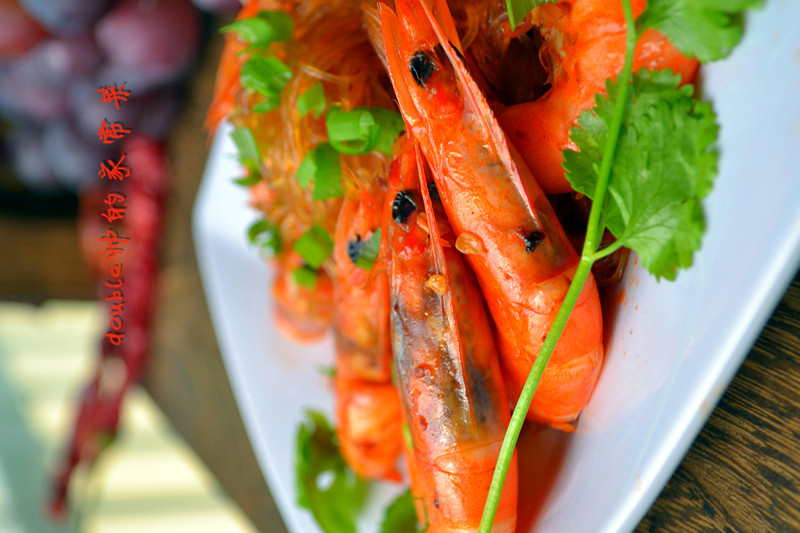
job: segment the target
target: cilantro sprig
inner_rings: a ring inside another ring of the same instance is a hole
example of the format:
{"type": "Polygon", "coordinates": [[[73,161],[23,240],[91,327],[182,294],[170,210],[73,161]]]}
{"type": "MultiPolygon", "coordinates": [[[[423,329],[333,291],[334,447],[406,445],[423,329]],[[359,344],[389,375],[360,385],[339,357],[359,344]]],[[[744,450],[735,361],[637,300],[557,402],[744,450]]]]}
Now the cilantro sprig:
{"type": "Polygon", "coordinates": [[[423,533],[428,530],[428,526],[419,524],[414,503],[414,498],[409,489],[404,492],[400,495],[387,507],[383,521],[381,525],[380,533],[423,533]]]}
{"type": "MultiPolygon", "coordinates": [[[[683,53],[704,61],[725,58],[742,36],[742,11],[760,4],[760,0],[649,0],[647,9],[634,21],[630,0],[621,0],[626,24],[625,58],[623,68],[615,80],[606,82],[606,95],[597,95],[595,108],[583,112],[569,136],[579,151],[564,150],[566,177],[576,190],[590,197],[592,201],[584,244],[576,272],[519,397],[506,433],[490,488],[479,531],[490,533],[506,475],[522,425],[539,381],[595,262],[625,245],[637,252],[644,267],[658,278],[675,279],[678,269],[691,267],[693,253],[698,250],[705,227],[701,201],[710,191],[717,169],[716,141],[718,129],[714,113],[709,104],[693,100],[691,86],[679,88],[680,78],[667,71],[632,73],[636,41],[647,29],[657,29],[667,35],[683,53]],[[618,239],[614,244],[601,250],[600,243],[606,228],[618,239]]],[[[512,25],[519,15],[508,11],[512,25]]]]}
{"type": "Polygon", "coordinates": [[[363,506],[367,493],[367,483],[356,475],[347,465],[340,453],[335,432],[324,415],[318,411],[307,410],[305,419],[297,434],[295,457],[296,489],[299,506],[311,511],[322,530],[328,533],[356,533],[355,518],[363,506]]]}

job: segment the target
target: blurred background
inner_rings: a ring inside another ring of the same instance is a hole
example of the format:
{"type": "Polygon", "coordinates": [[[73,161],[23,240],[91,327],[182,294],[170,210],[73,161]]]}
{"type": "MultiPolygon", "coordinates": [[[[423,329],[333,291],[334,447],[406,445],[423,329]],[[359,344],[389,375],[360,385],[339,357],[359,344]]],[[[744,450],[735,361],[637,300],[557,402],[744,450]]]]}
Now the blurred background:
{"type": "Polygon", "coordinates": [[[219,357],[208,364],[192,359],[192,346],[183,341],[189,328],[198,341],[217,348],[207,315],[184,324],[172,304],[205,308],[189,236],[191,205],[207,154],[206,133],[201,128],[222,43],[218,28],[232,19],[241,4],[235,0],[0,0],[0,532],[255,531],[251,517],[263,525],[275,519],[271,499],[252,456],[230,457],[225,446],[250,451],[219,357]],[[109,265],[97,240],[111,224],[100,217],[109,208],[102,202],[112,190],[126,195],[127,212],[112,224],[132,240],[124,248],[126,349],[101,349],[101,338],[109,328],[108,308],[100,300],[111,291],[102,285],[109,265]],[[102,162],[109,166],[124,156],[132,179],[112,182],[97,175],[102,162]],[[197,417],[204,401],[224,413],[230,427],[204,425],[197,417]],[[124,85],[128,100],[104,103],[99,88],[124,85]],[[148,362],[150,353],[170,352],[169,362],[148,362]],[[169,420],[176,420],[182,435],[201,444],[191,448],[169,420]],[[246,495],[234,502],[225,487],[246,495]],[[63,493],[68,473],[72,479],[69,494],[63,493]],[[182,279],[179,284],[162,283],[174,275],[182,279]],[[113,135],[103,138],[100,127],[106,125],[113,135]],[[213,476],[206,465],[227,473],[213,476]],[[144,373],[144,387],[133,384],[144,373]],[[120,361],[126,378],[118,379],[120,361]],[[72,471],[76,457],[84,464],[72,471]]]}

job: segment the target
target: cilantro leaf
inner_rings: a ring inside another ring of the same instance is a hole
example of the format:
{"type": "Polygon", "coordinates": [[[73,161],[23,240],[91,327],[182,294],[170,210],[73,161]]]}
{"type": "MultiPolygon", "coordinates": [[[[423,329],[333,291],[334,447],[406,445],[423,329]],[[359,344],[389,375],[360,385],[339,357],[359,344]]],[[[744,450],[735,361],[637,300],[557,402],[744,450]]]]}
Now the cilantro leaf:
{"type": "Polygon", "coordinates": [[[657,29],[666,35],[684,55],[697,58],[702,62],[714,61],[726,57],[740,40],[743,34],[743,11],[760,6],[764,0],[648,0],[646,10],[637,18],[637,27],[641,33],[647,29],[657,29]]]}
{"type": "MultiPolygon", "coordinates": [[[[648,72],[644,70],[633,76],[630,99],[624,116],[610,181],[603,220],[605,225],[623,245],[634,249],[639,255],[643,265],[658,278],[675,279],[678,269],[690,266],[704,229],[704,219],[700,200],[708,194],[716,173],[717,153],[714,145],[718,129],[710,105],[693,99],[691,86],[678,87],[680,78],[667,71],[648,72]]],[[[601,160],[619,87],[609,79],[607,83],[607,96],[597,95],[595,109],[584,112],[571,132],[571,138],[580,151],[565,150],[564,154],[567,177],[575,189],[592,198],[598,177],[598,166],[595,162],[601,160]]]]}
{"type": "Polygon", "coordinates": [[[382,523],[380,533],[408,533],[423,532],[428,530],[427,526],[420,527],[417,518],[413,497],[409,489],[399,496],[387,507],[384,519],[382,523]]]}
{"type": "Polygon", "coordinates": [[[297,436],[295,462],[296,486],[298,505],[311,511],[322,530],[328,533],[356,533],[355,517],[362,507],[367,493],[367,483],[354,474],[347,466],[339,451],[335,432],[323,414],[312,410],[306,410],[306,419],[300,426],[297,436]]]}
{"type": "Polygon", "coordinates": [[[516,27],[518,23],[526,17],[529,12],[540,5],[557,2],[559,0],[506,0],[507,11],[509,18],[510,26],[512,30],[516,27]]]}

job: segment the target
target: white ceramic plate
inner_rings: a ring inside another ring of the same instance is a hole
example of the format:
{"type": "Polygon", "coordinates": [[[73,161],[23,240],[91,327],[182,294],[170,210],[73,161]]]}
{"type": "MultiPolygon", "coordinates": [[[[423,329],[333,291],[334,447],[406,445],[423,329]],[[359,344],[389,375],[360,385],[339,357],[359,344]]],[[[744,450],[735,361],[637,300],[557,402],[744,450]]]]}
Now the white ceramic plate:
{"type": "MultiPolygon", "coordinates": [[[[536,463],[523,456],[525,502],[522,531],[553,532],[630,531],[637,525],[679,463],[732,378],[795,271],[800,260],[800,62],[800,4],[787,0],[767,0],[764,10],[750,15],[745,39],[730,59],[704,67],[702,84],[705,98],[712,101],[722,123],[720,174],[707,202],[708,230],[693,268],[671,283],[659,283],[633,263],[619,289],[625,293],[607,295],[607,304],[615,313],[607,325],[607,360],[598,385],[574,435],[567,436],[549,430],[524,435],[525,444],[547,460],[536,463]]],[[[315,345],[296,345],[280,336],[272,325],[268,268],[246,243],[245,230],[255,216],[246,206],[246,193],[230,181],[239,174],[227,128],[223,126],[215,140],[195,208],[194,233],[200,267],[213,322],[236,397],[256,455],[289,529],[295,533],[319,531],[310,514],[295,505],[292,461],[295,434],[304,409],[310,407],[332,414],[332,394],[316,368],[333,362],[331,340],[315,345]]],[[[376,532],[382,510],[398,488],[380,486],[358,531],[376,532]]]]}

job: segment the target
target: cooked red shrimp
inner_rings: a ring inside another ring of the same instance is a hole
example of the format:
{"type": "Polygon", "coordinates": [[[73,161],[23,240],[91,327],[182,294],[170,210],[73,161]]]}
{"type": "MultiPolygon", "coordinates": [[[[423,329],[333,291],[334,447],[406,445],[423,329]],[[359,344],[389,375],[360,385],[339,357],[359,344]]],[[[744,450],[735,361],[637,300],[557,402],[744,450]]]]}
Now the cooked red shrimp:
{"type": "MultiPolygon", "coordinates": [[[[543,64],[549,72],[550,89],[535,101],[513,105],[498,111],[498,120],[527,163],[543,190],[548,194],[569,192],[572,188],[564,176],[562,150],[577,148],[569,141],[569,131],[575,124],[581,112],[594,106],[594,95],[605,90],[605,80],[615,77],[622,70],[625,48],[625,26],[621,3],[617,0],[567,0],[537,7],[532,14],[532,23],[542,34],[545,42],[539,53],[543,64]]],[[[638,40],[633,69],[669,69],[680,74],[685,83],[692,82],[699,63],[684,56],[659,31],[649,30],[638,40]]],[[[644,9],[646,0],[633,0],[632,5],[635,17],[644,9]]],[[[489,59],[482,67],[488,69],[493,68],[489,59]]],[[[489,54],[478,54],[485,58],[489,54]]]]}
{"type": "MultiPolygon", "coordinates": [[[[579,260],[548,202],[524,162],[510,150],[504,134],[461,59],[458,38],[453,29],[446,37],[427,4],[419,0],[396,0],[397,15],[384,6],[381,11],[383,35],[390,75],[408,129],[418,141],[431,167],[446,213],[458,237],[471,243],[467,257],[477,276],[498,331],[502,366],[510,398],[516,400],[563,299],[579,260]]],[[[585,406],[599,374],[603,356],[601,308],[594,279],[590,276],[544,373],[527,417],[556,424],[574,420],[585,406]]],[[[437,1],[438,17],[449,20],[446,3],[437,1]]]]}
{"type": "Polygon", "coordinates": [[[356,265],[365,244],[380,230],[385,185],[376,185],[371,190],[359,189],[355,197],[344,201],[337,223],[334,241],[334,259],[336,274],[334,297],[336,312],[334,319],[334,329],[337,357],[337,375],[378,383],[391,383],[391,346],[389,332],[389,296],[388,281],[385,275],[373,275],[371,271],[356,265]]]}
{"type": "MultiPolygon", "coordinates": [[[[432,533],[477,531],[494,469],[510,415],[497,358],[491,324],[475,279],[460,253],[451,246],[443,247],[440,239],[452,239],[443,213],[435,214],[426,187],[421,189],[417,163],[423,163],[413,150],[406,148],[399,155],[392,167],[384,217],[391,259],[390,273],[392,338],[397,381],[413,444],[417,476],[432,533]],[[439,234],[439,224],[446,233],[439,234]]],[[[515,457],[509,470],[493,531],[513,533],[516,523],[517,473],[515,457]]]]}
{"type": "Polygon", "coordinates": [[[275,280],[273,285],[274,317],[276,328],[287,337],[299,342],[317,341],[327,331],[332,319],[333,284],[325,271],[320,271],[315,286],[311,288],[300,285],[293,278],[293,270],[303,265],[303,260],[296,252],[289,250],[273,262],[275,267],[275,280]]]}
{"type": "Polygon", "coordinates": [[[380,229],[385,185],[375,185],[371,191],[360,188],[354,198],[345,200],[337,222],[334,247],[335,279],[334,301],[336,308],[334,319],[334,333],[336,344],[336,406],[337,432],[343,456],[358,474],[367,478],[384,478],[400,481],[396,463],[401,451],[401,409],[397,391],[391,381],[391,348],[389,326],[389,289],[386,275],[372,274],[373,269],[363,268],[363,247],[380,229]]]}
{"type": "Polygon", "coordinates": [[[396,387],[391,383],[377,383],[343,377],[337,374],[335,381],[337,434],[342,454],[349,465],[361,476],[370,479],[386,479],[394,481],[402,480],[395,465],[401,453],[402,443],[402,435],[401,408],[396,387]]]}

